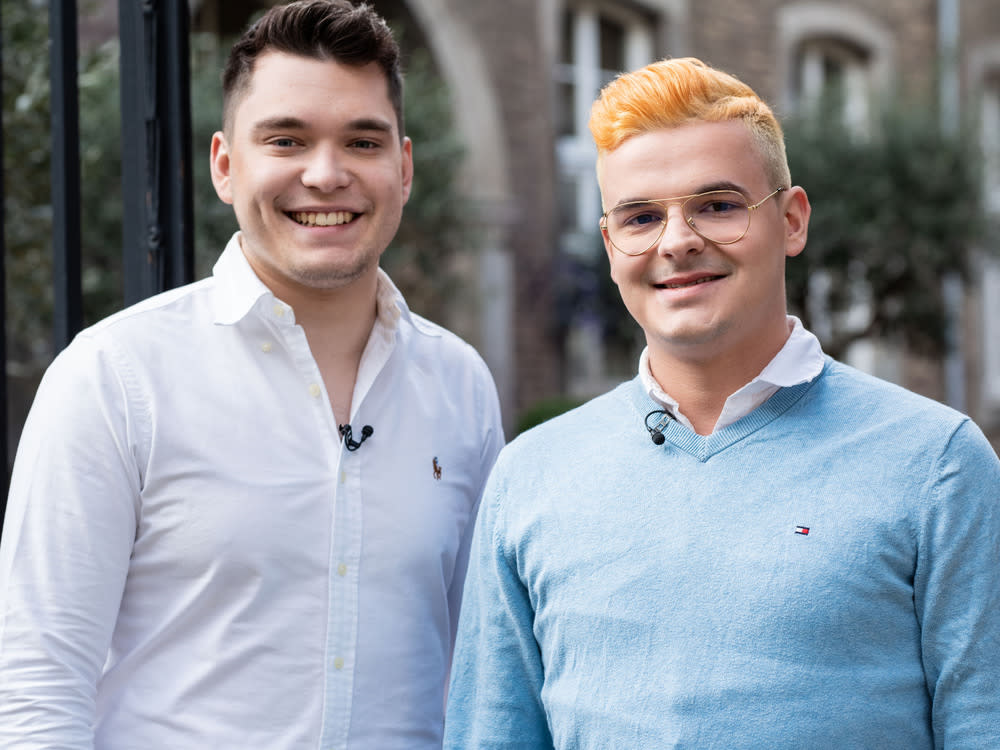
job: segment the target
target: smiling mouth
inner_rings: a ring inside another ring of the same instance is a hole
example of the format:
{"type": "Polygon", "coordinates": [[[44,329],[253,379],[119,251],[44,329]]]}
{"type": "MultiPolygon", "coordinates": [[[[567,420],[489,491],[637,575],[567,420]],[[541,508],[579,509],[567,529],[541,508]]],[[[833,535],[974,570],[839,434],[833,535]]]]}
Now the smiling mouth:
{"type": "Polygon", "coordinates": [[[664,289],[679,289],[686,288],[713,281],[723,278],[723,276],[705,276],[689,282],[679,283],[662,283],[653,285],[657,288],[664,289]]]}
{"type": "Polygon", "coordinates": [[[306,226],[334,226],[349,223],[359,215],[354,213],[345,211],[336,211],[334,212],[321,213],[313,212],[290,212],[287,214],[292,220],[301,225],[306,226]]]}

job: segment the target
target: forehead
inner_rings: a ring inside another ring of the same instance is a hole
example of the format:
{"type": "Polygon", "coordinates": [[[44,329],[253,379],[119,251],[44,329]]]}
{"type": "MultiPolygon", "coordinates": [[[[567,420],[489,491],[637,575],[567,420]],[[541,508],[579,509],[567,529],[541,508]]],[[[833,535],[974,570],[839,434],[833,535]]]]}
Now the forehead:
{"type": "Polygon", "coordinates": [[[753,193],[768,186],[763,159],[746,125],[740,121],[720,122],[691,122],[680,126],[649,131],[629,138],[616,148],[602,156],[599,171],[599,181],[605,205],[610,206],[629,200],[678,196],[700,192],[729,184],[753,193]]]}
{"type": "Polygon", "coordinates": [[[256,122],[282,117],[300,119],[307,123],[326,124],[339,120],[348,121],[377,118],[391,120],[392,130],[396,131],[395,112],[389,96],[388,82],[382,69],[375,63],[358,66],[347,65],[331,59],[322,60],[280,52],[272,51],[263,54],[256,60],[246,88],[235,104],[233,112],[233,126],[238,130],[253,128],[256,122]]]}

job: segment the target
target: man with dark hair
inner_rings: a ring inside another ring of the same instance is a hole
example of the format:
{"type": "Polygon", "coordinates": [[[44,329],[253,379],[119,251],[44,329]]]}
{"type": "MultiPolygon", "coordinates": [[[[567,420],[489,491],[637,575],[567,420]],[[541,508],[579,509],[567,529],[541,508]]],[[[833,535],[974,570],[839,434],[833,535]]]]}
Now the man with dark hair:
{"type": "Polygon", "coordinates": [[[406,750],[440,748],[444,697],[471,533],[482,485],[503,441],[496,389],[482,359],[457,337],[412,313],[377,262],[396,231],[412,182],[411,142],[403,134],[399,52],[384,21],[369,8],[340,0],[307,0],[270,9],[236,44],[226,69],[224,127],[211,140],[211,172],[219,197],[233,206],[240,227],[206,280],[148,299],[82,332],[45,373],[19,446],[0,551],[0,746],[7,748],[268,748],[370,748],[406,750]]]}

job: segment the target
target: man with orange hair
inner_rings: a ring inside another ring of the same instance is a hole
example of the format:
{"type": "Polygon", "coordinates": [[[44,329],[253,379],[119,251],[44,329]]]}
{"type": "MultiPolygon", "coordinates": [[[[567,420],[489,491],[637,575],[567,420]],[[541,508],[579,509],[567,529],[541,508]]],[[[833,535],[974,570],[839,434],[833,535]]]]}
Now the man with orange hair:
{"type": "Polygon", "coordinates": [[[836,362],[785,308],[784,263],[805,249],[810,207],[804,188],[791,184],[780,127],[769,107],[744,83],[695,59],[662,61],[612,81],[592,109],[591,127],[598,149],[598,175],[605,211],[600,224],[614,282],[647,339],[635,379],[517,438],[502,452],[483,495],[460,620],[445,733],[447,748],[885,748],[1000,747],[1000,465],[979,428],[962,414],[836,362]]]}

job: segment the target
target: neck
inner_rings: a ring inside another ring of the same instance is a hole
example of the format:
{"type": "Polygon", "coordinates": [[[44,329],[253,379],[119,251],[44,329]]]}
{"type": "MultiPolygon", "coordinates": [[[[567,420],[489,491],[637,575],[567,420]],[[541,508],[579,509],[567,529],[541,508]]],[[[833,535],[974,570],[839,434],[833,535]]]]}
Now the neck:
{"type": "Polygon", "coordinates": [[[271,289],[275,294],[293,308],[297,323],[303,328],[311,352],[323,379],[337,424],[347,423],[351,416],[353,393],[362,356],[376,319],[377,273],[372,272],[346,286],[334,289],[271,289]]]}
{"type": "Polygon", "coordinates": [[[295,311],[296,320],[304,329],[314,355],[320,361],[328,354],[360,357],[376,319],[376,294],[377,286],[374,275],[370,284],[355,283],[348,287],[297,296],[294,300],[286,300],[295,311]]]}
{"type": "Polygon", "coordinates": [[[317,288],[289,282],[285,279],[263,279],[274,295],[293,308],[296,321],[304,330],[314,355],[320,363],[328,354],[347,356],[355,354],[360,357],[376,318],[377,267],[373,267],[358,278],[343,286],[331,288],[317,288]]]}
{"type": "Polygon", "coordinates": [[[757,377],[783,347],[792,329],[784,323],[764,345],[757,340],[752,351],[725,349],[715,352],[693,351],[657,346],[657,342],[649,341],[649,362],[651,373],[662,389],[678,402],[678,409],[685,415],[699,435],[711,434],[729,396],[757,377]]]}

